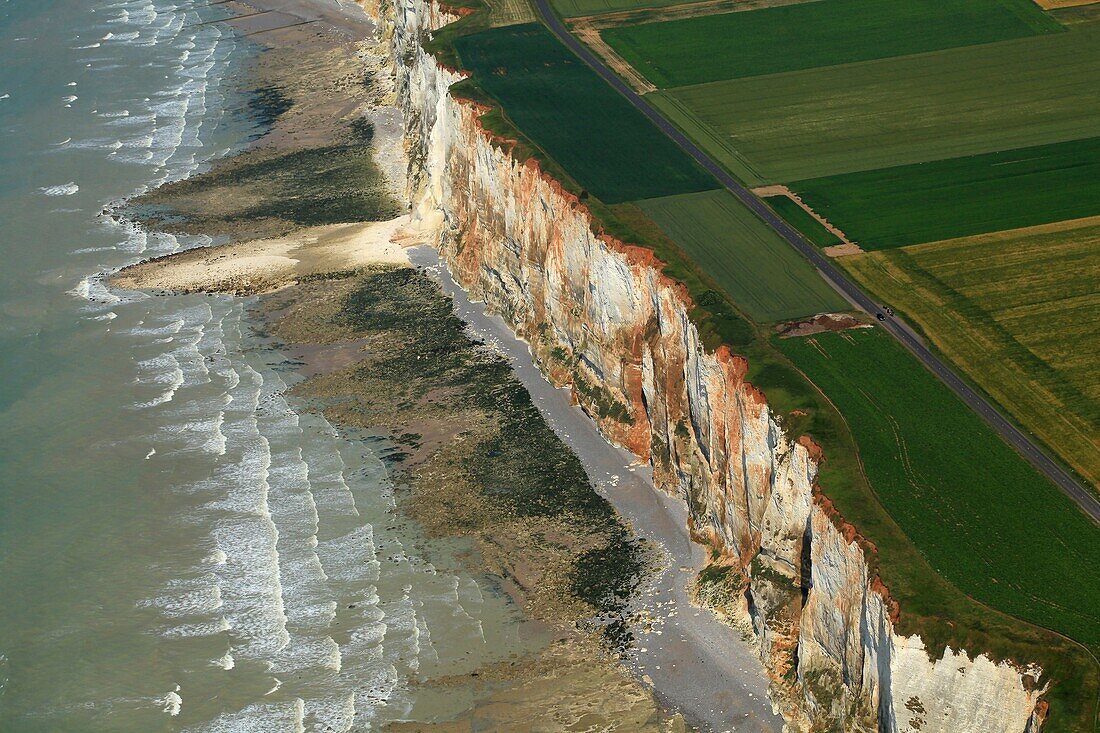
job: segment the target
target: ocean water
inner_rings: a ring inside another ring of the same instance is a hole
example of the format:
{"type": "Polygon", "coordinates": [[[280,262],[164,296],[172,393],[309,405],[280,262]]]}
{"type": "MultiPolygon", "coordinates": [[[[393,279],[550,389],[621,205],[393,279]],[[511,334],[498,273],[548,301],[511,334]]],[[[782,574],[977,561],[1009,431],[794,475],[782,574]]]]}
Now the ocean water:
{"type": "MultiPolygon", "coordinates": [[[[440,671],[462,674],[523,646],[515,610],[483,581],[464,572],[445,546],[430,545],[394,512],[394,487],[378,443],[348,439],[316,414],[297,414],[284,393],[294,379],[283,358],[250,333],[246,302],[218,296],[162,296],[110,291],[103,275],[145,257],[210,244],[210,239],[149,234],[104,215],[126,198],[200,169],[258,134],[239,84],[253,49],[216,20],[226,9],[182,0],[7,0],[0,3],[0,473],[0,731],[362,731],[423,710],[413,679],[440,671]]],[[[435,700],[431,715],[444,715],[463,700],[435,700]]]]}

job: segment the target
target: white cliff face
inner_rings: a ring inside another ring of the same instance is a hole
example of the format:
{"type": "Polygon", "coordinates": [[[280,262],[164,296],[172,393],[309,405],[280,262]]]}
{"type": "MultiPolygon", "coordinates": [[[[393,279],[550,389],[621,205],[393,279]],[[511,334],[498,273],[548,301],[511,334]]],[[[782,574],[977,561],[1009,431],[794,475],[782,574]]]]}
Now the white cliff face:
{"type": "Polygon", "coordinates": [[[571,384],[580,404],[595,418],[606,436],[652,464],[659,487],[682,496],[690,507],[692,530],[735,560],[751,577],[745,600],[746,615],[792,725],[806,730],[830,720],[842,721],[844,729],[907,733],[1025,733],[1042,723],[1034,714],[1042,691],[1029,690],[1016,667],[948,649],[932,660],[919,637],[895,634],[888,591],[870,573],[856,537],[815,498],[816,448],[808,441],[791,442],[776,421],[762,395],[744,380],[746,364],[724,348],[707,354],[688,315],[689,303],[681,288],[665,277],[650,252],[593,234],[587,209],[531,163],[519,163],[479,125],[477,107],[450,97],[447,89],[463,75],[440,66],[420,45],[422,38],[453,18],[425,0],[387,0],[377,13],[392,49],[398,100],[406,118],[410,196],[422,221],[443,222],[438,245],[461,285],[501,314],[531,345],[537,361],[555,383],[571,384]]]}

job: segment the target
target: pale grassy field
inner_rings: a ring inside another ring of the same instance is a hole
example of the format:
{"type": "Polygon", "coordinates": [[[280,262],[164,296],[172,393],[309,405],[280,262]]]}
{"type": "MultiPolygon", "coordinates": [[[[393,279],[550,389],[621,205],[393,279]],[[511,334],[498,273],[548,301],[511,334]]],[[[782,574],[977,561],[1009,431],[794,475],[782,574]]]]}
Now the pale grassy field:
{"type": "Polygon", "coordinates": [[[716,281],[745,313],[757,322],[766,323],[821,313],[848,310],[848,303],[829,286],[806,260],[726,190],[715,190],[636,202],[665,232],[716,281]]]}
{"type": "Polygon", "coordinates": [[[1100,317],[1100,216],[1089,219],[919,245],[840,259],[862,284],[921,326],[935,345],[1020,422],[1095,486],[1100,485],[1100,317]]]}
{"type": "Polygon", "coordinates": [[[490,25],[494,27],[500,27],[536,21],[537,17],[528,0],[487,0],[491,10],[490,25]]]}
{"type": "Polygon", "coordinates": [[[1088,23],[1065,32],[923,54],[675,88],[647,95],[659,108],[750,185],[774,183],[1029,146],[1095,136],[1100,121],[1100,23],[1088,23]]]}

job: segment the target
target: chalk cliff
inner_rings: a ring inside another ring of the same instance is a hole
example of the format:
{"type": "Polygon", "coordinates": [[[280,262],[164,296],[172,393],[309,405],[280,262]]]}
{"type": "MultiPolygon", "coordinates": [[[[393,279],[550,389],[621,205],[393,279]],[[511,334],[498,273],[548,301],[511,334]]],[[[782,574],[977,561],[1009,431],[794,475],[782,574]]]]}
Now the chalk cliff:
{"type": "Polygon", "coordinates": [[[1034,682],[1039,672],[953,650],[927,650],[919,637],[894,633],[894,605],[882,583],[870,574],[859,538],[815,491],[818,450],[809,440],[790,441],[771,412],[763,395],[745,381],[747,364],[725,348],[707,354],[690,319],[687,293],[663,275],[651,252],[593,233],[587,209],[531,162],[519,163],[479,125],[480,109],[447,93],[463,74],[439,65],[421,42],[454,17],[429,0],[385,0],[375,10],[392,60],[397,103],[404,113],[410,166],[408,186],[415,217],[441,224],[438,245],[461,285],[498,312],[531,344],[536,360],[555,383],[571,385],[576,398],[609,438],[653,465],[658,487],[680,495],[689,505],[693,532],[718,548],[749,577],[738,621],[752,630],[759,651],[774,678],[773,695],[795,730],[823,730],[839,721],[844,730],[896,733],[1021,733],[1039,730],[1042,706],[1034,682]]]}

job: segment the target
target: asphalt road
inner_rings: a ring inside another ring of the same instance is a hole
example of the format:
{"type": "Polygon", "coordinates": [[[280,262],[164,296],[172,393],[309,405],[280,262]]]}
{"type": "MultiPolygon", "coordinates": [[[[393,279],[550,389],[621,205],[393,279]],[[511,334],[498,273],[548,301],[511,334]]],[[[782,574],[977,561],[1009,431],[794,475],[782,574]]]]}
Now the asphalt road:
{"type": "Polygon", "coordinates": [[[855,306],[872,315],[883,314],[887,319],[880,324],[977,413],[1009,444],[1046,476],[1095,522],[1100,524],[1100,501],[1043,451],[1027,435],[1008,420],[987,400],[972,388],[930,350],[910,327],[898,318],[888,315],[811,243],[764,204],[762,200],[737,181],[716,162],[632,89],[592,52],[571,34],[553,11],[548,0],[534,0],[543,22],[560,40],[721,183],[728,190],[775,230],[778,234],[813,263],[825,279],[855,306]]]}

